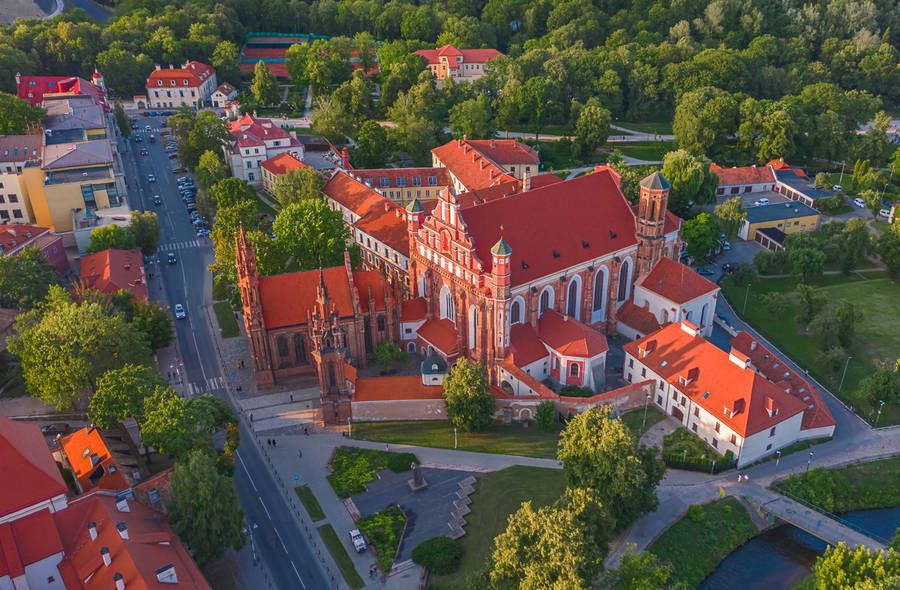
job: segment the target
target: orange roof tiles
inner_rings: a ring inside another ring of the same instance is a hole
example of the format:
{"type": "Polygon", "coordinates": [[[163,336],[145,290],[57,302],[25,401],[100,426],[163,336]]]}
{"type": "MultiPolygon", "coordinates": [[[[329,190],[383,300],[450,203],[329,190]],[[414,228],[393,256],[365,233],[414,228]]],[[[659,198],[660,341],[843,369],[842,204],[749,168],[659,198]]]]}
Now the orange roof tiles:
{"type": "Polygon", "coordinates": [[[593,173],[461,210],[461,215],[476,246],[476,253],[486,272],[490,272],[492,258],[489,250],[500,239],[500,224],[504,226],[503,237],[512,249],[511,262],[511,286],[516,286],[632,246],[636,244],[634,213],[609,173],[593,173]]]}
{"type": "Polygon", "coordinates": [[[439,386],[428,386],[423,384],[421,376],[415,375],[413,376],[363,377],[357,379],[355,392],[353,398],[354,402],[407,400],[424,399],[443,399],[443,388],[439,386]]]}
{"type": "Polygon", "coordinates": [[[420,337],[447,356],[455,355],[458,351],[458,333],[453,323],[448,319],[431,318],[418,328],[417,333],[420,337]]]}
{"type": "Polygon", "coordinates": [[[374,169],[354,169],[350,174],[371,188],[377,189],[400,188],[424,188],[450,185],[451,181],[446,168],[422,167],[424,168],[396,168],[374,169]],[[435,184],[429,184],[429,177],[435,177],[435,184]],[[403,184],[398,183],[398,179],[403,179],[403,184]],[[420,184],[414,184],[417,177],[420,184]],[[388,182],[385,186],[383,179],[388,182]]]}
{"type": "Polygon", "coordinates": [[[735,432],[744,438],[765,430],[803,411],[801,402],[749,368],[742,368],[730,359],[728,354],[700,336],[689,333],[678,323],[671,323],[656,332],[626,344],[623,348],[625,352],[636,358],[735,432]],[[771,416],[766,410],[767,398],[771,398],[779,409],[778,413],[771,416]],[[685,384],[679,379],[690,374],[691,380],[685,384]],[[726,408],[735,411],[733,415],[725,415],[726,408]],[[640,354],[641,349],[648,351],[642,358],[640,354]]]}
{"type": "Polygon", "coordinates": [[[409,256],[409,239],[404,208],[389,199],[385,199],[381,205],[372,207],[368,212],[355,222],[354,226],[363,232],[377,239],[403,255],[409,256]]]}
{"type": "Polygon", "coordinates": [[[649,272],[638,280],[636,284],[669,300],[679,304],[683,304],[699,297],[719,290],[719,286],[703,277],[690,268],[676,261],[663,257],[649,272]]]}
{"type": "Polygon", "coordinates": [[[548,357],[549,353],[544,345],[538,337],[531,325],[527,323],[518,323],[511,326],[509,332],[509,350],[512,356],[512,361],[516,366],[521,367],[548,357]]]}
{"type": "Polygon", "coordinates": [[[401,302],[401,309],[400,322],[413,322],[425,319],[427,312],[427,304],[424,297],[416,297],[418,298],[409,299],[401,302]]]}
{"type": "Polygon", "coordinates": [[[432,149],[432,153],[449,172],[454,176],[469,190],[488,187],[503,182],[507,182],[515,179],[503,167],[485,154],[473,147],[469,141],[460,139],[451,141],[446,144],[432,149]]]}
{"type": "Polygon", "coordinates": [[[510,165],[527,164],[535,165],[539,164],[539,155],[534,148],[515,139],[474,140],[466,139],[463,141],[489,158],[502,166],[510,165]]]}
{"type": "Polygon", "coordinates": [[[719,186],[734,185],[741,185],[765,183],[774,183],[775,178],[771,168],[768,166],[752,166],[724,168],[712,163],[709,169],[719,177],[719,186]]]}
{"type": "Polygon", "coordinates": [[[14,421],[0,414],[0,473],[14,474],[15,485],[0,485],[0,516],[4,516],[65,493],[67,489],[60,472],[50,453],[49,449],[39,426],[35,423],[14,421]]]}
{"type": "Polygon", "coordinates": [[[89,491],[94,488],[100,488],[119,491],[127,489],[129,485],[103,439],[98,428],[87,427],[76,431],[60,440],[60,444],[83,491],[89,491]]]}
{"type": "Polygon", "coordinates": [[[50,231],[49,228],[26,224],[0,224],[0,254],[8,254],[30,245],[37,237],[50,231]]]}
{"type": "Polygon", "coordinates": [[[81,264],[81,275],[82,281],[88,288],[110,295],[124,289],[133,293],[136,299],[147,300],[148,296],[142,256],[140,250],[122,250],[111,248],[83,257],[81,264]]]}
{"type": "Polygon", "coordinates": [[[530,179],[531,189],[540,188],[551,184],[555,184],[562,181],[555,173],[544,173],[535,175],[530,179]]]}
{"type": "Polygon", "coordinates": [[[182,68],[162,68],[152,71],[149,76],[146,86],[148,88],[173,87],[199,87],[212,75],[216,72],[212,67],[197,61],[190,61],[182,68]]]}
{"type": "Polygon", "coordinates": [[[551,309],[547,309],[542,313],[538,323],[538,333],[541,341],[562,355],[589,358],[602,354],[608,350],[607,340],[604,334],[579,321],[559,313],[551,309]]]}
{"type": "Polygon", "coordinates": [[[617,312],[617,321],[630,327],[645,335],[652,333],[659,329],[660,325],[656,317],[650,312],[648,308],[636,306],[630,299],[624,302],[617,312]]]}
{"type": "Polygon", "coordinates": [[[374,207],[382,204],[387,199],[363,183],[353,178],[344,171],[337,171],[326,182],[324,186],[324,194],[361,217],[374,207]]]}
{"type": "Polygon", "coordinates": [[[519,193],[522,186],[521,180],[513,179],[491,186],[472,190],[458,194],[457,197],[461,208],[466,208],[486,203],[514,195],[519,193]]]}
{"type": "Polygon", "coordinates": [[[429,64],[437,64],[441,63],[439,57],[443,56],[448,58],[448,64],[453,70],[458,67],[456,56],[462,56],[465,63],[485,63],[502,55],[504,55],[495,49],[458,49],[451,45],[445,45],[435,49],[424,49],[415,51],[415,54],[419,55],[428,60],[429,64]]]}
{"type": "Polygon", "coordinates": [[[277,155],[266,160],[261,163],[261,167],[276,175],[286,174],[288,172],[303,168],[309,168],[310,166],[289,153],[285,152],[277,155]]]}

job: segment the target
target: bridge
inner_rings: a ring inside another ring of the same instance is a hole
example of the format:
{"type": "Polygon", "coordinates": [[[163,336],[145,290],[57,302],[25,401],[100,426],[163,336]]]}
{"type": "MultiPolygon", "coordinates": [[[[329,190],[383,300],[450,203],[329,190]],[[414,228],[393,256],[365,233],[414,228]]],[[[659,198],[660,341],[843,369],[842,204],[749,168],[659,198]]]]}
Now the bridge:
{"type": "Polygon", "coordinates": [[[887,543],[868,532],[831,514],[827,514],[800,500],[794,500],[784,495],[772,491],[757,484],[743,483],[735,492],[757,505],[762,511],[772,514],[789,523],[835,546],[841,542],[851,548],[861,544],[872,550],[886,550],[887,543]]]}

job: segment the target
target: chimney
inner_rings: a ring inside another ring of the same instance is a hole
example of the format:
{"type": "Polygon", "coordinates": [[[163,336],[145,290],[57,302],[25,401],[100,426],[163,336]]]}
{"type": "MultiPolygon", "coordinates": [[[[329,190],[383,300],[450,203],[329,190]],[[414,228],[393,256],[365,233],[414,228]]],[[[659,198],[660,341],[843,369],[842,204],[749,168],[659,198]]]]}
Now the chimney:
{"type": "Polygon", "coordinates": [[[115,525],[120,535],[123,540],[128,540],[129,538],[126,524],[124,522],[120,521],[115,525]]]}
{"type": "Polygon", "coordinates": [[[121,500],[117,501],[116,506],[117,510],[121,512],[131,512],[126,498],[122,498],[121,500]]]}
{"type": "Polygon", "coordinates": [[[122,573],[116,572],[113,577],[116,585],[116,590],[125,590],[125,584],[124,579],[122,573]]]}
{"type": "Polygon", "coordinates": [[[523,182],[523,191],[527,191],[531,190],[531,174],[527,169],[524,173],[523,182]]]}
{"type": "Polygon", "coordinates": [[[109,548],[105,546],[100,549],[100,553],[103,560],[105,566],[108,567],[111,565],[111,558],[109,548]]]}
{"type": "Polygon", "coordinates": [[[155,70],[158,71],[162,70],[161,69],[161,65],[157,64],[155,66],[155,70]]]}
{"type": "Polygon", "coordinates": [[[350,170],[351,168],[349,160],[349,152],[347,147],[345,146],[342,150],[341,154],[342,166],[345,170],[350,170]]]}
{"type": "Polygon", "coordinates": [[[491,149],[497,148],[496,147],[496,143],[494,139],[491,139],[490,144],[491,149]]]}
{"type": "Polygon", "coordinates": [[[773,417],[778,414],[778,407],[775,401],[770,397],[766,397],[766,410],[769,416],[769,417],[773,417]]]}
{"type": "Polygon", "coordinates": [[[96,523],[93,521],[89,521],[87,524],[87,528],[90,536],[92,540],[95,540],[98,536],[96,523]]]}
{"type": "Polygon", "coordinates": [[[383,204],[385,212],[389,212],[390,210],[390,202],[387,200],[385,200],[385,201],[383,204]]]}
{"type": "Polygon", "coordinates": [[[758,345],[757,341],[753,340],[750,345],[750,349],[751,351],[755,351],[757,349],[758,345]]]}
{"type": "Polygon", "coordinates": [[[169,69],[174,69],[174,68],[173,64],[169,64],[169,69]]]}
{"type": "Polygon", "coordinates": [[[164,583],[177,584],[178,581],[174,565],[172,562],[156,570],[157,578],[159,582],[164,583]]]}
{"type": "Polygon", "coordinates": [[[692,336],[696,336],[698,330],[697,326],[688,320],[682,320],[681,325],[682,330],[692,336]]]}
{"type": "Polygon", "coordinates": [[[748,357],[735,349],[732,349],[729,354],[729,360],[736,365],[743,369],[747,368],[748,361],[748,357]]]}

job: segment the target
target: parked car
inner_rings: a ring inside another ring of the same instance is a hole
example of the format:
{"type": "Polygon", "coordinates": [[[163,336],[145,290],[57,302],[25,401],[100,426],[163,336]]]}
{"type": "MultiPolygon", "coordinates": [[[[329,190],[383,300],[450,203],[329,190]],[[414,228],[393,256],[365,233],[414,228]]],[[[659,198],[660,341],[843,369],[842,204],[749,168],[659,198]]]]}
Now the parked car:
{"type": "Polygon", "coordinates": [[[726,241],[721,244],[722,251],[730,251],[732,248],[730,242],[726,241]]]}
{"type": "Polygon", "coordinates": [[[177,151],[178,147],[174,143],[170,143],[165,149],[167,150],[165,151],[177,151]]]}
{"type": "Polygon", "coordinates": [[[860,208],[864,208],[867,206],[866,205],[863,199],[859,198],[855,198],[853,201],[854,205],[855,205],[860,208]]]}
{"type": "Polygon", "coordinates": [[[754,206],[757,206],[766,205],[770,204],[770,200],[767,198],[761,198],[756,201],[755,200],[754,206]]]}
{"type": "Polygon", "coordinates": [[[365,552],[367,547],[364,539],[359,529],[352,529],[349,533],[355,549],[359,553],[365,552]]]}
{"type": "Polygon", "coordinates": [[[175,264],[177,261],[175,253],[171,252],[167,254],[168,263],[171,264],[175,264]]]}
{"type": "Polygon", "coordinates": [[[168,158],[173,160],[177,158],[179,154],[175,153],[170,153],[169,155],[168,153],[168,158]]]}
{"type": "Polygon", "coordinates": [[[714,271],[708,268],[704,267],[698,267],[696,270],[697,273],[701,275],[708,276],[714,275],[715,273],[714,271]]]}
{"type": "Polygon", "coordinates": [[[878,215],[889,219],[891,216],[891,210],[887,209],[880,209],[878,215]]]}
{"type": "Polygon", "coordinates": [[[68,423],[54,423],[52,424],[46,425],[41,428],[42,434],[49,435],[66,434],[70,431],[70,427],[68,423]]]}
{"type": "Polygon", "coordinates": [[[148,139],[149,139],[149,142],[154,143],[156,138],[155,137],[155,136],[151,134],[148,139]]]}
{"type": "Polygon", "coordinates": [[[726,263],[721,266],[723,273],[730,274],[734,272],[734,266],[730,263],[726,263]]]}
{"type": "Polygon", "coordinates": [[[843,187],[840,185],[833,185],[832,190],[837,191],[843,191],[843,187]]]}
{"type": "Polygon", "coordinates": [[[210,230],[205,228],[200,228],[202,229],[198,229],[197,234],[200,237],[204,237],[209,236],[211,232],[210,230]]]}
{"type": "Polygon", "coordinates": [[[186,319],[186,312],[182,304],[179,303],[174,306],[174,312],[176,319],[186,319]]]}
{"type": "Polygon", "coordinates": [[[143,148],[140,152],[140,155],[143,156],[148,156],[149,154],[148,150],[144,149],[143,148]]]}
{"type": "Polygon", "coordinates": [[[134,140],[136,143],[140,143],[143,141],[141,136],[140,135],[136,135],[135,137],[134,135],[134,140]]]}
{"type": "Polygon", "coordinates": [[[162,203],[161,197],[159,195],[155,195],[153,198],[153,201],[154,205],[161,205],[162,203]]]}

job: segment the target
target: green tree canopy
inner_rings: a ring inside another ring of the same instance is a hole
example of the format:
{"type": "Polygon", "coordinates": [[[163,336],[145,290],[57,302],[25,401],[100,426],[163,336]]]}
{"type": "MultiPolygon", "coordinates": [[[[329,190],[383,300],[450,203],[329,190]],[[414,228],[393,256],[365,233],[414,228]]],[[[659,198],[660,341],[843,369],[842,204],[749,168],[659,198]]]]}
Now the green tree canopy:
{"type": "Polygon", "coordinates": [[[0,256],[0,307],[27,309],[33,307],[46,297],[50,286],[59,284],[59,275],[38,248],[29,245],[15,256],[0,256]]]}
{"type": "Polygon", "coordinates": [[[198,186],[206,190],[228,177],[228,167],[221,159],[221,154],[207,149],[200,157],[197,165],[195,169],[195,175],[198,186]]]}
{"type": "Polygon", "coordinates": [[[897,579],[900,575],[900,554],[891,551],[885,552],[869,549],[863,545],[850,550],[841,542],[837,547],[828,547],[823,555],[818,558],[813,568],[816,590],[859,590],[871,588],[883,588],[896,587],[897,579]]]}
{"type": "Polygon", "coordinates": [[[167,388],[168,385],[155,369],[142,365],[127,364],[120,368],[109,370],[98,379],[96,391],[89,404],[89,414],[91,421],[101,428],[106,429],[114,428],[120,420],[131,417],[136,419],[139,424],[143,422],[144,401],[158,390],[167,388]]]}
{"type": "Polygon", "coordinates": [[[344,251],[351,247],[351,235],[343,220],[341,211],[331,209],[322,199],[311,199],[289,204],[277,214],[273,227],[279,245],[292,256],[301,270],[332,267],[342,265],[344,260],[344,251]]]}
{"type": "Polygon", "coordinates": [[[574,152],[584,159],[590,159],[595,153],[598,147],[602,146],[606,141],[610,131],[611,113],[603,107],[595,105],[587,105],[580,111],[575,128],[575,140],[573,144],[574,152]]]}
{"type": "Polygon", "coordinates": [[[714,212],[722,231],[729,239],[733,240],[737,235],[747,216],[746,212],[742,206],[742,199],[739,195],[715,207],[714,212]]]}
{"type": "Polygon", "coordinates": [[[184,462],[178,462],[170,477],[174,499],[169,508],[169,520],[177,534],[184,541],[192,556],[200,566],[220,558],[228,547],[240,549],[246,540],[242,531],[244,518],[232,479],[218,473],[213,459],[199,451],[193,451],[184,462]]]}
{"type": "Polygon", "coordinates": [[[168,124],[172,132],[179,140],[178,149],[180,161],[190,169],[195,169],[199,162],[200,158],[206,151],[221,152],[223,147],[232,141],[232,137],[225,121],[220,120],[213,111],[205,110],[195,113],[188,107],[182,107],[173,115],[168,118],[168,124]]]}
{"type": "Polygon", "coordinates": [[[596,490],[600,503],[605,506],[614,507],[617,530],[622,530],[642,514],[654,510],[657,505],[655,489],[665,473],[665,467],[656,457],[658,450],[654,448],[639,447],[627,427],[620,420],[611,417],[611,410],[608,406],[592,408],[570,419],[562,433],[557,456],[563,463],[569,487],[582,487],[596,490]]]}
{"type": "Polygon", "coordinates": [[[601,575],[599,587],[609,590],[688,590],[681,584],[677,584],[672,581],[673,573],[673,568],[648,551],[636,555],[628,548],[622,557],[618,569],[608,570],[601,575]]]}
{"type": "Polygon", "coordinates": [[[322,175],[311,167],[303,167],[288,172],[277,177],[273,191],[274,195],[283,208],[292,203],[312,199],[321,199],[324,194],[324,181],[322,175]]]}
{"type": "Polygon", "coordinates": [[[100,227],[92,231],[89,244],[86,250],[89,253],[96,253],[111,248],[126,250],[136,249],[136,239],[134,234],[127,229],[114,224],[111,224],[106,226],[100,227]]]}
{"type": "Polygon", "coordinates": [[[349,136],[353,135],[353,122],[343,103],[326,96],[318,98],[312,117],[312,128],[314,133],[325,136],[331,142],[338,145],[346,144],[349,136]]]}
{"type": "Polygon", "coordinates": [[[191,449],[197,436],[196,429],[197,425],[189,413],[187,401],[179,396],[172,388],[168,387],[154,390],[146,399],[143,412],[144,420],[141,424],[142,441],[145,445],[155,447],[162,453],[176,457],[184,457],[191,449]]]}
{"type": "Polygon", "coordinates": [[[350,150],[351,160],[357,168],[379,168],[384,166],[390,154],[390,147],[385,129],[376,121],[368,120],[363,123],[359,130],[355,146],[350,150]]]}
{"type": "Polygon", "coordinates": [[[253,80],[251,86],[251,92],[255,100],[262,106],[272,105],[281,101],[280,88],[277,80],[263,61],[259,60],[256,64],[254,68],[253,80]]]}
{"type": "Polygon", "coordinates": [[[20,135],[26,133],[29,127],[33,127],[40,123],[45,114],[44,108],[33,107],[26,101],[4,92],[0,92],[0,135],[20,135]]]}
{"type": "Polygon", "coordinates": [[[148,344],[153,352],[172,344],[173,336],[172,320],[168,312],[155,302],[143,299],[136,299],[131,291],[123,289],[112,296],[110,300],[114,308],[121,312],[128,323],[146,336],[148,344]]]}
{"type": "MultiPolygon", "coordinates": [[[[739,106],[737,100],[727,92],[714,87],[706,86],[684,93],[675,110],[673,129],[679,148],[697,156],[719,157],[727,150],[728,137],[736,131],[739,112],[739,106]]],[[[672,182],[671,178],[663,173],[672,182]]]]}
{"type": "Polygon", "coordinates": [[[135,244],[141,251],[144,256],[150,256],[156,252],[159,244],[160,224],[156,213],[148,211],[132,211],[131,216],[131,222],[127,230],[134,236],[135,244]]]}
{"type": "Polygon", "coordinates": [[[218,81],[222,82],[227,81],[233,85],[237,86],[240,81],[239,63],[240,55],[240,48],[235,42],[225,40],[218,43],[215,48],[210,61],[211,65],[215,68],[218,81]]]}
{"type": "Polygon", "coordinates": [[[792,269],[792,273],[805,283],[821,278],[825,264],[825,255],[822,251],[811,248],[797,248],[789,251],[788,256],[792,269]]]}
{"type": "Polygon", "coordinates": [[[686,244],[685,246],[687,253],[697,261],[704,261],[711,251],[717,246],[719,238],[719,232],[718,227],[711,214],[703,212],[693,219],[687,220],[682,227],[682,237],[686,244]]]}
{"type": "Polygon", "coordinates": [[[451,133],[458,139],[466,136],[470,139],[492,139],[496,132],[496,126],[493,119],[493,115],[487,95],[482,94],[476,99],[469,99],[454,106],[450,111],[449,120],[451,133]]]}
{"type": "Polygon", "coordinates": [[[458,361],[451,369],[444,381],[444,398],[446,405],[448,417],[454,426],[464,431],[478,431],[490,425],[495,407],[495,399],[491,393],[488,378],[483,366],[463,358],[458,361]]]}
{"type": "Polygon", "coordinates": [[[690,203],[701,205],[715,203],[715,195],[718,187],[719,179],[710,169],[711,162],[705,157],[693,155],[681,149],[665,155],[661,173],[669,182],[671,186],[669,195],[668,208],[677,214],[684,216],[690,209],[690,203]]]}
{"type": "Polygon", "coordinates": [[[122,136],[126,138],[130,137],[132,131],[129,118],[128,118],[120,101],[116,101],[114,108],[114,118],[122,136]]]}

